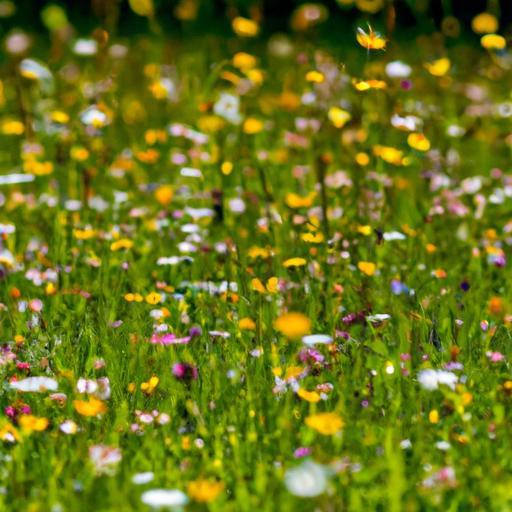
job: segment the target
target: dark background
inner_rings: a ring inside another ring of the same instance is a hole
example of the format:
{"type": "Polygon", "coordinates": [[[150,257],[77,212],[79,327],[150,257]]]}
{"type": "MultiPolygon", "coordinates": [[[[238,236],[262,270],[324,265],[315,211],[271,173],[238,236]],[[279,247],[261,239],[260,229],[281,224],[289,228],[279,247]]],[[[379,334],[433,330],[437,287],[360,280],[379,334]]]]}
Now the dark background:
{"type": "MultiPolygon", "coordinates": [[[[300,0],[202,0],[198,18],[191,22],[187,22],[187,30],[197,32],[216,32],[229,30],[229,17],[236,13],[250,17],[251,8],[257,7],[264,17],[263,29],[268,32],[289,30],[290,15],[297,6],[307,2],[300,0]]],[[[469,30],[472,17],[487,9],[488,0],[394,0],[397,28],[408,30],[429,28],[434,31],[440,28],[442,19],[449,15],[455,16],[461,23],[462,31],[469,30]]],[[[95,28],[102,25],[101,11],[107,3],[115,0],[16,0],[17,11],[15,15],[9,18],[0,20],[0,36],[16,26],[29,31],[46,31],[41,21],[40,12],[48,4],[62,5],[66,10],[70,21],[80,33],[86,34],[95,28]]],[[[324,28],[336,30],[348,23],[353,23],[360,19],[368,19],[377,24],[385,18],[385,10],[373,15],[363,13],[354,8],[342,8],[333,0],[321,0],[314,3],[324,4],[329,10],[330,16],[324,28]]],[[[115,31],[122,37],[149,31],[148,21],[132,12],[127,0],[117,0],[119,10],[115,31]]],[[[173,16],[173,10],[179,0],[154,0],[157,22],[164,32],[183,29],[183,24],[173,16]]],[[[495,5],[500,9],[501,33],[512,23],[512,0],[495,0],[495,5]]]]}

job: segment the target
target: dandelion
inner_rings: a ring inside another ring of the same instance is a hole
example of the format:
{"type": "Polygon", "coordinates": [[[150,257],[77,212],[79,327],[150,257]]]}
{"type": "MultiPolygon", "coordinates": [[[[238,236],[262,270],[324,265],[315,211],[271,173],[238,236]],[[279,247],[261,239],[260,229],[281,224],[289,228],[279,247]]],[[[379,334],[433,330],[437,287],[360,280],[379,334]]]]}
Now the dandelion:
{"type": "Polygon", "coordinates": [[[472,20],[471,25],[474,32],[478,34],[491,34],[496,32],[499,28],[498,19],[493,15],[487,12],[483,12],[475,16],[472,20]]]}
{"type": "Polygon", "coordinates": [[[306,259],[299,257],[296,257],[285,260],[282,265],[286,268],[294,267],[298,267],[306,265],[307,262],[306,259]]]}

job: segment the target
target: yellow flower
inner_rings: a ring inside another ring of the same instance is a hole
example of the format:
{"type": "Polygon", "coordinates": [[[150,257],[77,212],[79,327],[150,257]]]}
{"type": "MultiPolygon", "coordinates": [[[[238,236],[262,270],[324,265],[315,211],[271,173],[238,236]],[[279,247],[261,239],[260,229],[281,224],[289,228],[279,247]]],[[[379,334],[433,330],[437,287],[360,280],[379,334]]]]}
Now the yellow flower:
{"type": "Polygon", "coordinates": [[[247,71],[257,66],[257,58],[245,52],[237,52],[233,57],[233,66],[243,71],[247,71]]]}
{"type": "Polygon", "coordinates": [[[356,0],[355,2],[358,9],[364,12],[367,12],[371,14],[374,14],[383,8],[384,4],[384,0],[356,0]]]}
{"type": "Polygon", "coordinates": [[[73,146],[70,151],[70,155],[71,159],[77,161],[81,162],[86,160],[89,156],[89,151],[85,148],[81,146],[73,146]]]}
{"type": "Polygon", "coordinates": [[[74,229],[73,231],[73,235],[76,239],[81,240],[88,240],[95,237],[97,234],[96,230],[95,230],[91,228],[88,228],[84,229],[74,229]]]}
{"type": "Polygon", "coordinates": [[[478,34],[484,34],[495,33],[498,29],[498,19],[493,15],[487,12],[483,12],[474,17],[471,24],[474,32],[478,34]]]}
{"type": "Polygon", "coordinates": [[[304,372],[305,368],[301,366],[291,366],[286,369],[286,370],[284,378],[285,380],[289,380],[293,379],[294,380],[301,376],[304,372]]]}
{"type": "Polygon", "coordinates": [[[155,191],[154,195],[157,201],[164,207],[169,205],[173,198],[173,188],[169,185],[160,185],[155,191]]]}
{"type": "Polygon", "coordinates": [[[23,415],[19,418],[18,422],[23,431],[31,432],[34,431],[38,431],[38,432],[46,430],[49,424],[49,419],[42,417],[37,417],[29,414],[27,415],[23,415]]]}
{"type": "Polygon", "coordinates": [[[357,229],[357,231],[365,236],[369,236],[372,232],[372,230],[371,226],[367,225],[363,225],[365,226],[359,226],[357,229]]]}
{"type": "Polygon", "coordinates": [[[104,402],[98,399],[92,397],[88,400],[74,400],[73,405],[75,409],[80,415],[84,416],[91,417],[103,414],[107,411],[107,407],[104,402]]]}
{"type": "Polygon", "coordinates": [[[128,302],[142,302],[143,300],[143,296],[138,293],[132,294],[134,293],[128,293],[124,295],[124,299],[128,302]]]}
{"type": "Polygon", "coordinates": [[[285,197],[285,201],[286,205],[290,208],[307,208],[311,206],[316,195],[316,192],[312,192],[306,196],[301,196],[297,194],[293,193],[287,193],[285,197]]]}
{"type": "Polygon", "coordinates": [[[0,429],[0,440],[6,442],[12,442],[19,441],[20,437],[18,430],[14,426],[7,421],[0,429]]]}
{"type": "Polygon", "coordinates": [[[314,83],[322,83],[325,79],[324,75],[321,72],[314,70],[307,72],[306,77],[306,81],[314,83]]]}
{"type": "Polygon", "coordinates": [[[301,313],[294,312],[290,312],[282,315],[275,321],[274,325],[275,329],[282,333],[286,337],[292,339],[296,339],[310,333],[311,329],[311,323],[310,319],[301,313]]]}
{"type": "Polygon", "coordinates": [[[308,243],[312,243],[317,244],[321,243],[324,241],[324,237],[322,233],[318,232],[319,233],[305,233],[301,235],[302,240],[308,243]]]}
{"type": "Polygon", "coordinates": [[[250,318],[249,317],[245,317],[239,320],[239,328],[242,330],[254,330],[256,329],[256,325],[254,321],[250,318]]]}
{"type": "Polygon", "coordinates": [[[351,117],[352,117],[350,113],[338,107],[333,106],[329,109],[328,114],[329,119],[336,128],[342,128],[346,123],[350,121],[351,117]]]}
{"type": "Polygon", "coordinates": [[[375,89],[380,90],[384,89],[388,86],[385,81],[373,79],[360,81],[354,80],[353,83],[354,87],[359,91],[366,91],[371,89],[375,89]]]}
{"type": "Polygon", "coordinates": [[[369,26],[369,30],[367,34],[363,29],[359,28],[357,30],[357,41],[360,45],[368,50],[380,50],[385,49],[386,45],[386,39],[376,32],[369,26]]]}
{"type": "Polygon", "coordinates": [[[395,165],[406,165],[407,161],[403,156],[403,152],[402,151],[390,146],[375,145],[373,149],[374,156],[377,156],[386,162],[395,165]]]}
{"type": "Polygon", "coordinates": [[[271,256],[271,252],[269,249],[256,246],[252,246],[248,251],[248,255],[249,257],[254,259],[259,257],[265,259],[270,257],[271,256]]]}
{"type": "Polygon", "coordinates": [[[430,74],[434,76],[439,77],[446,75],[450,69],[451,65],[450,59],[446,58],[441,58],[432,62],[423,64],[430,74]]]}
{"type": "Polygon", "coordinates": [[[150,292],[145,298],[145,301],[149,304],[153,305],[157,304],[161,301],[162,297],[159,293],[154,292],[150,292]]]}
{"type": "Polygon", "coordinates": [[[133,241],[128,239],[123,238],[116,241],[112,243],[110,247],[111,251],[117,251],[121,249],[129,249],[134,246],[133,245],[133,241]]]}
{"type": "Polygon", "coordinates": [[[260,293],[265,293],[265,291],[266,291],[264,286],[260,279],[256,278],[253,278],[251,281],[251,288],[256,291],[260,293]]]}
{"type": "Polygon", "coordinates": [[[375,263],[363,261],[359,261],[357,267],[358,265],[358,269],[366,275],[369,276],[373,276],[376,270],[376,266],[375,263]]]}
{"type": "Polygon", "coordinates": [[[244,133],[249,134],[256,134],[262,131],[264,127],[264,125],[262,121],[258,119],[252,117],[248,117],[244,122],[243,125],[243,129],[244,133]]]}
{"type": "Polygon", "coordinates": [[[188,496],[193,500],[197,502],[208,503],[214,501],[224,489],[225,487],[223,482],[207,479],[199,479],[188,483],[187,490],[188,496]]]}
{"type": "Polygon", "coordinates": [[[157,376],[153,376],[146,382],[141,383],[140,387],[143,392],[148,395],[152,394],[154,390],[155,390],[159,383],[159,379],[157,376]]]}
{"type": "Polygon", "coordinates": [[[414,149],[424,152],[429,150],[431,146],[430,141],[426,138],[424,134],[418,133],[412,133],[408,135],[407,141],[408,145],[414,149]]]}
{"type": "Polygon", "coordinates": [[[328,413],[321,413],[309,416],[305,420],[306,425],[311,428],[315,430],[323,435],[333,435],[339,432],[343,427],[344,423],[340,416],[335,413],[328,413]]]}
{"type": "Polygon", "coordinates": [[[302,388],[299,388],[298,392],[297,390],[297,395],[304,400],[311,403],[316,403],[320,401],[321,399],[320,394],[315,391],[308,391],[302,388]]]}
{"type": "Polygon", "coordinates": [[[259,25],[254,21],[250,19],[238,16],[234,18],[232,22],[232,26],[233,30],[238,36],[245,37],[252,37],[256,36],[259,32],[259,25]]]}
{"type": "Polygon", "coordinates": [[[307,262],[306,259],[299,257],[293,257],[295,258],[286,259],[288,260],[284,261],[283,266],[286,268],[293,267],[297,267],[306,265],[307,262]]]}
{"type": "Polygon", "coordinates": [[[149,17],[153,15],[154,9],[152,0],[129,0],[129,4],[131,8],[134,12],[140,16],[145,16],[149,17]]]}
{"type": "Polygon", "coordinates": [[[438,411],[434,409],[429,412],[429,422],[433,424],[437,424],[439,421],[439,415],[438,411]]]}
{"type": "Polygon", "coordinates": [[[367,153],[361,152],[360,152],[356,154],[355,160],[357,164],[361,166],[365,166],[369,164],[370,160],[370,158],[367,153]]]}
{"type": "Polygon", "coordinates": [[[485,49],[492,50],[503,50],[506,46],[506,42],[505,38],[497,34],[486,34],[481,39],[481,44],[485,49]]]}
{"type": "Polygon", "coordinates": [[[266,289],[260,279],[254,277],[251,281],[251,288],[259,293],[263,293],[267,292],[273,294],[278,292],[278,288],[279,282],[277,277],[272,277],[267,280],[266,289]]]}
{"type": "Polygon", "coordinates": [[[52,121],[57,123],[60,124],[65,124],[69,122],[69,115],[65,112],[57,110],[52,112],[50,116],[52,121]]]}
{"type": "Polygon", "coordinates": [[[3,134],[8,135],[22,135],[24,132],[24,125],[21,121],[15,120],[5,120],[2,124],[1,129],[3,134]]]}

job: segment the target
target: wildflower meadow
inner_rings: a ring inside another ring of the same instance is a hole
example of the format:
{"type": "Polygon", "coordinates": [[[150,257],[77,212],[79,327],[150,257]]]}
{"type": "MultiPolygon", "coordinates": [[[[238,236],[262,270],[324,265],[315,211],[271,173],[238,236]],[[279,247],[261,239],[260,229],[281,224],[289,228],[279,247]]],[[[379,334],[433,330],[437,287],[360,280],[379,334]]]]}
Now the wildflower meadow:
{"type": "Polygon", "coordinates": [[[29,512],[222,511],[335,512],[512,511],[512,274],[510,268],[512,244],[512,11],[508,1],[338,0],[320,2],[249,0],[0,0],[0,510],[29,512]]]}

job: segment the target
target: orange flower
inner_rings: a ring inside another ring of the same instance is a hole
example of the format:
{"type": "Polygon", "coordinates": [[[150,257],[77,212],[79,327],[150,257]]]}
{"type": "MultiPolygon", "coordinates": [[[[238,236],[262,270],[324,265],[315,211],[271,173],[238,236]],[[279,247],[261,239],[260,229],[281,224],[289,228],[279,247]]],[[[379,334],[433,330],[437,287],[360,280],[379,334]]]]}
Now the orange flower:
{"type": "Polygon", "coordinates": [[[173,198],[173,190],[171,186],[167,185],[162,185],[156,189],[154,194],[157,201],[164,207],[169,205],[173,198]]]}
{"type": "Polygon", "coordinates": [[[293,312],[282,314],[275,322],[274,325],[275,329],[282,333],[285,337],[292,339],[298,339],[305,335],[310,333],[311,327],[311,322],[308,317],[307,317],[301,313],[293,312]]]}
{"type": "Polygon", "coordinates": [[[224,489],[225,486],[223,482],[207,479],[199,479],[188,483],[187,490],[189,497],[196,502],[207,503],[214,501],[224,489]]]}
{"type": "Polygon", "coordinates": [[[75,409],[80,415],[84,416],[91,417],[103,414],[107,411],[107,407],[104,402],[98,399],[92,397],[88,400],[74,400],[73,405],[75,409]]]}
{"type": "Polygon", "coordinates": [[[358,266],[359,270],[368,276],[372,276],[374,275],[376,270],[376,266],[375,263],[363,261],[360,261],[357,266],[358,266]]]}

